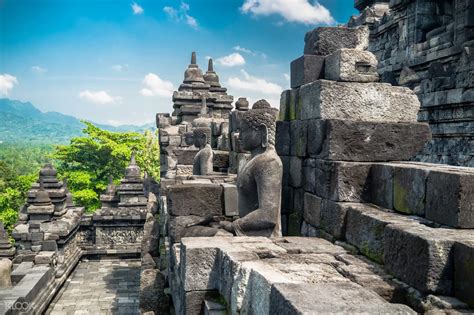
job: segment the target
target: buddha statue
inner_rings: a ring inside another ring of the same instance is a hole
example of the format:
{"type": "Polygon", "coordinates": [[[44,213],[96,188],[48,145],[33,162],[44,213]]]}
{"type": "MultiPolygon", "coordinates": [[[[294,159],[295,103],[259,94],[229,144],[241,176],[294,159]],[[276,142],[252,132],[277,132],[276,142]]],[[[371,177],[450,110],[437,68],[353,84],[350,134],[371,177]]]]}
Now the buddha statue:
{"type": "Polygon", "coordinates": [[[255,236],[278,237],[282,236],[281,227],[281,200],[282,178],[283,171],[281,159],[276,153],[275,144],[276,120],[274,110],[266,101],[262,100],[254,104],[253,108],[242,115],[239,138],[243,148],[251,153],[251,158],[239,173],[237,180],[239,211],[240,218],[231,223],[226,221],[221,222],[222,228],[239,236],[255,236]]]}
{"type": "Polygon", "coordinates": [[[211,129],[208,127],[195,127],[193,131],[193,138],[194,144],[199,150],[195,156],[193,162],[193,175],[210,175],[213,171],[213,153],[212,149],[210,145],[211,139],[211,129]]]}

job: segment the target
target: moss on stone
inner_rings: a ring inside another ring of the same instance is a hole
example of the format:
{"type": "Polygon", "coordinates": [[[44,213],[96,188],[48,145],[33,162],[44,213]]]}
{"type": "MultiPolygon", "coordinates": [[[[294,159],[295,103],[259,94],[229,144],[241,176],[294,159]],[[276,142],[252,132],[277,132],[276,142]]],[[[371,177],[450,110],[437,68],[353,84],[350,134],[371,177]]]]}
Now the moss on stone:
{"type": "Polygon", "coordinates": [[[407,202],[407,197],[408,193],[406,189],[402,186],[395,180],[394,179],[393,186],[393,202],[395,210],[405,213],[410,214],[412,213],[407,202]]]}

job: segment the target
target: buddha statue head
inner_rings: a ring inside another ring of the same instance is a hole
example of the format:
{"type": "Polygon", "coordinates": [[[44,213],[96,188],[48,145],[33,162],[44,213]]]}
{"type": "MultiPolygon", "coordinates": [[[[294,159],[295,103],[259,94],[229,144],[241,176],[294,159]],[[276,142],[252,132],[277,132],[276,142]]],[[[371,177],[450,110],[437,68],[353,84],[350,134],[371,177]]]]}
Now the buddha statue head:
{"type": "Polygon", "coordinates": [[[275,143],[276,121],[275,116],[268,102],[261,100],[254,104],[251,110],[245,112],[242,116],[240,134],[240,140],[244,149],[250,151],[261,148],[265,149],[270,147],[274,147],[275,143]]]}
{"type": "Polygon", "coordinates": [[[203,148],[211,142],[211,129],[208,127],[197,127],[193,129],[193,138],[194,144],[197,148],[201,149],[203,148]]]}
{"type": "Polygon", "coordinates": [[[184,79],[184,83],[205,83],[202,72],[199,68],[196,62],[196,53],[192,51],[191,63],[185,72],[184,79]]]}

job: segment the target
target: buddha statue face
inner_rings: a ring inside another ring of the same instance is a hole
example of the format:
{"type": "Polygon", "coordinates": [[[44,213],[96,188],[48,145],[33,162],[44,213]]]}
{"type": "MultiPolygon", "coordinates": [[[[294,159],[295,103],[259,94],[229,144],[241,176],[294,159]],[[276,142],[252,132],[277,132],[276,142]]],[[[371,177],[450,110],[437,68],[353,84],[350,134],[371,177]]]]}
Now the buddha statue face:
{"type": "Polygon", "coordinates": [[[266,147],[268,142],[267,139],[267,129],[265,125],[262,125],[254,127],[246,121],[241,121],[241,128],[239,136],[240,137],[240,141],[244,150],[250,151],[254,150],[258,148],[266,147]]]}
{"type": "Polygon", "coordinates": [[[210,134],[211,132],[210,128],[204,127],[198,127],[193,130],[193,137],[194,145],[198,148],[203,148],[208,144],[210,144],[210,134]]]}
{"type": "Polygon", "coordinates": [[[253,109],[244,113],[242,117],[241,124],[240,135],[239,135],[242,146],[245,150],[252,151],[259,148],[265,148],[274,146],[275,142],[275,131],[276,127],[275,118],[268,109],[253,109]]]}

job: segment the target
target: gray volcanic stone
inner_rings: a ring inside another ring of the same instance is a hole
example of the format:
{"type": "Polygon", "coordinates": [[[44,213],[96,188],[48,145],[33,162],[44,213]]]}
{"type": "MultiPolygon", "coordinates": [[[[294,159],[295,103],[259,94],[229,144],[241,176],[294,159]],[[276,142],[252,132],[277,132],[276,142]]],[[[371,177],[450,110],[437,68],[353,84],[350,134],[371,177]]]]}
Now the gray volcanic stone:
{"type": "Polygon", "coordinates": [[[283,186],[287,186],[289,185],[290,177],[290,173],[289,175],[290,169],[290,161],[291,157],[289,156],[280,156],[280,158],[282,162],[283,169],[282,184],[283,186]]]}
{"type": "Polygon", "coordinates": [[[393,202],[394,210],[404,213],[425,216],[425,202],[426,182],[429,172],[427,168],[411,166],[395,166],[393,176],[393,202]]]}
{"type": "Polygon", "coordinates": [[[224,183],[225,184],[221,184],[223,188],[224,196],[224,203],[225,215],[228,216],[237,216],[239,215],[238,206],[238,194],[236,185],[224,183]]]}
{"type": "Polygon", "coordinates": [[[347,242],[355,246],[367,257],[376,262],[380,263],[384,263],[384,231],[386,226],[391,223],[407,224],[411,221],[405,217],[384,211],[376,207],[364,204],[352,204],[348,206],[346,226],[346,232],[345,234],[347,242]]]}
{"type": "Polygon", "coordinates": [[[388,303],[374,292],[352,282],[339,282],[337,283],[277,283],[272,286],[270,297],[270,310],[269,314],[417,314],[406,305],[388,303]]]}
{"type": "Polygon", "coordinates": [[[454,293],[456,297],[467,303],[470,307],[474,308],[474,242],[469,243],[456,243],[454,247],[454,293]]]}
{"type": "Polygon", "coordinates": [[[369,175],[371,164],[366,163],[346,162],[339,162],[326,161],[318,163],[318,164],[323,166],[321,170],[322,176],[320,177],[319,186],[317,186],[317,194],[328,199],[335,201],[360,202],[366,201],[370,198],[369,193],[369,175]],[[329,168],[329,172],[324,171],[329,168]]]}
{"type": "Polygon", "coordinates": [[[291,156],[290,159],[289,181],[290,186],[297,188],[302,187],[302,169],[303,159],[295,156],[291,156]]]}
{"type": "Polygon", "coordinates": [[[291,88],[297,88],[305,84],[313,82],[319,79],[324,73],[324,63],[325,59],[323,56],[307,55],[303,55],[303,56],[291,62],[290,67],[291,78],[290,82],[291,88]]]}
{"type": "Polygon", "coordinates": [[[308,147],[307,148],[308,155],[311,157],[317,157],[320,155],[323,148],[323,144],[326,136],[326,127],[327,125],[325,120],[315,119],[307,120],[308,147]]]}
{"type": "Polygon", "coordinates": [[[215,184],[185,184],[181,185],[171,186],[168,189],[168,210],[170,214],[175,216],[194,215],[204,216],[211,215],[221,215],[223,212],[223,190],[222,186],[215,184]]]}
{"type": "Polygon", "coordinates": [[[299,90],[299,102],[301,105],[301,115],[302,119],[320,118],[321,119],[340,119],[381,122],[417,122],[417,116],[420,105],[419,101],[415,93],[410,89],[403,87],[394,86],[384,83],[366,83],[340,82],[324,80],[318,80],[316,82],[304,85],[299,90]]]}
{"type": "Polygon", "coordinates": [[[456,233],[456,231],[445,229],[435,229],[419,224],[395,225],[391,224],[385,227],[384,236],[384,254],[385,270],[399,279],[423,292],[430,292],[443,295],[452,295],[454,265],[452,248],[454,241],[448,237],[450,233],[456,233]]]}
{"type": "Polygon", "coordinates": [[[393,166],[389,164],[373,164],[370,170],[370,201],[374,204],[387,209],[393,209],[393,166]]]}
{"type": "Polygon", "coordinates": [[[290,134],[291,140],[290,155],[295,156],[304,157],[306,156],[307,144],[308,135],[307,132],[307,125],[306,121],[298,120],[292,120],[290,123],[290,134]]]}
{"type": "Polygon", "coordinates": [[[377,82],[379,78],[377,71],[377,59],[371,52],[352,49],[345,49],[343,48],[333,53],[326,57],[325,66],[325,73],[324,78],[329,80],[355,82],[377,82]]]}
{"type": "Polygon", "coordinates": [[[389,161],[408,160],[417,154],[432,137],[428,123],[395,123],[365,122],[345,120],[329,120],[311,120],[308,124],[308,138],[316,148],[320,148],[320,150],[308,147],[309,152],[311,157],[344,161],[389,161]]]}
{"type": "Polygon", "coordinates": [[[290,154],[291,141],[290,134],[290,122],[286,121],[277,121],[276,124],[276,143],[275,145],[278,155],[283,156],[291,155],[290,154]]]}
{"type": "Polygon", "coordinates": [[[346,221],[347,221],[346,217],[347,213],[350,203],[335,202],[325,199],[324,199],[321,206],[320,227],[322,229],[326,232],[330,234],[337,239],[345,239],[346,221]]]}
{"type": "Polygon", "coordinates": [[[441,170],[437,171],[433,170],[429,174],[427,182],[426,205],[426,217],[431,220],[457,228],[474,228],[474,173],[458,171],[447,171],[441,170]]]}
{"type": "Polygon", "coordinates": [[[342,48],[351,48],[360,50],[364,50],[368,48],[369,38],[369,31],[367,27],[363,26],[363,27],[352,28],[344,27],[319,27],[306,33],[305,38],[304,54],[322,55],[325,56],[330,54],[342,48]]]}
{"type": "Polygon", "coordinates": [[[315,227],[319,227],[320,225],[321,209],[322,199],[319,197],[315,195],[306,192],[305,194],[304,192],[304,212],[303,217],[306,222],[315,227]]]}

